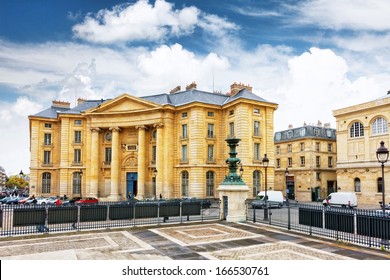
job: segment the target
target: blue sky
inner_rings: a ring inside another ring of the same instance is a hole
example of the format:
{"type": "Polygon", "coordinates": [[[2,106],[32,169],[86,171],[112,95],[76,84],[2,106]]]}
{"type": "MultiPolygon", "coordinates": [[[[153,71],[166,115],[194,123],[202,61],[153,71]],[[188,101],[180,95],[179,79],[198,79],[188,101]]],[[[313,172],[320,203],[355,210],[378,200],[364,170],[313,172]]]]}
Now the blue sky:
{"type": "Polygon", "coordinates": [[[0,135],[0,163],[10,175],[29,169],[29,140],[28,115],[36,113],[50,106],[52,100],[64,100],[74,103],[77,97],[88,98],[112,98],[125,92],[138,96],[167,92],[178,85],[184,86],[195,80],[200,90],[227,92],[234,81],[252,85],[254,93],[280,106],[275,114],[275,130],[285,130],[290,123],[295,127],[307,124],[329,123],[336,128],[332,110],[368,101],[385,96],[390,87],[390,2],[386,0],[341,0],[337,1],[321,0],[282,0],[167,1],[66,0],[0,0],[0,135]]]}

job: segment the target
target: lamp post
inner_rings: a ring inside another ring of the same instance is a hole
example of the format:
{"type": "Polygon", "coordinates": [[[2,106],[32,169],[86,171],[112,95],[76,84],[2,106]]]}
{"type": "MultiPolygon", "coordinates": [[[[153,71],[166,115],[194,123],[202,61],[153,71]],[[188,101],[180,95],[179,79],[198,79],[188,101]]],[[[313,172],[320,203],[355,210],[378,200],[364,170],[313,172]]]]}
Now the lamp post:
{"type": "Polygon", "coordinates": [[[242,178],[244,171],[242,164],[241,162],[239,171],[240,175],[240,178],[242,178]]]}
{"type": "Polygon", "coordinates": [[[289,173],[288,168],[286,168],[285,173],[286,189],[286,203],[287,207],[289,204],[289,200],[288,193],[289,195],[288,185],[287,181],[289,173]]]}
{"type": "Polygon", "coordinates": [[[83,172],[80,168],[79,174],[80,178],[80,196],[82,199],[82,180],[83,172]]]}
{"type": "Polygon", "coordinates": [[[155,198],[157,199],[156,188],[156,179],[158,171],[155,167],[153,170],[153,176],[152,174],[153,178],[153,190],[155,198]]]}
{"type": "Polygon", "coordinates": [[[389,155],[389,151],[384,145],[384,141],[381,141],[380,143],[380,147],[377,149],[376,154],[377,158],[379,163],[381,163],[382,179],[382,205],[383,217],[385,217],[385,189],[384,170],[384,162],[385,164],[388,160],[389,155]]]}
{"type": "Polygon", "coordinates": [[[264,203],[265,201],[264,210],[264,220],[267,221],[268,219],[268,201],[267,188],[268,190],[267,183],[267,169],[269,162],[269,160],[266,154],[264,154],[264,158],[262,159],[262,163],[265,170],[265,196],[264,203]]]}

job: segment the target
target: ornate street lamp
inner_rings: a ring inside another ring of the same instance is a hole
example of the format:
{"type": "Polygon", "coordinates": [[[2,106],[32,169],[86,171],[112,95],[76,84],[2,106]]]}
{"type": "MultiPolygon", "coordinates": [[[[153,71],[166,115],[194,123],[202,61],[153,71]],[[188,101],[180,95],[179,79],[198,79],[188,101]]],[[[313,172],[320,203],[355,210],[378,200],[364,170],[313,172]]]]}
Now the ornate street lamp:
{"type": "Polygon", "coordinates": [[[288,207],[289,203],[289,198],[288,194],[289,196],[288,184],[287,180],[288,178],[289,172],[288,168],[286,168],[285,173],[286,189],[286,204],[288,207]]]}
{"type": "Polygon", "coordinates": [[[388,160],[389,155],[389,151],[384,145],[384,141],[381,141],[380,143],[380,147],[377,149],[376,154],[377,158],[379,163],[381,163],[382,175],[382,203],[383,217],[385,217],[385,189],[384,170],[384,162],[385,164],[388,160]]]}
{"type": "Polygon", "coordinates": [[[153,178],[153,187],[154,197],[157,198],[157,194],[156,183],[156,179],[158,171],[155,167],[153,170],[152,176],[153,178]]]}
{"type": "Polygon", "coordinates": [[[264,203],[265,201],[264,211],[264,220],[268,220],[268,201],[267,188],[268,190],[267,183],[267,169],[269,162],[269,160],[266,154],[264,154],[264,158],[262,159],[262,163],[265,170],[265,196],[264,203]]]}
{"type": "Polygon", "coordinates": [[[83,172],[81,168],[79,172],[80,180],[80,196],[82,199],[82,180],[83,172]]]}
{"type": "Polygon", "coordinates": [[[241,162],[239,171],[240,175],[240,178],[242,178],[244,171],[242,164],[241,162]]]}

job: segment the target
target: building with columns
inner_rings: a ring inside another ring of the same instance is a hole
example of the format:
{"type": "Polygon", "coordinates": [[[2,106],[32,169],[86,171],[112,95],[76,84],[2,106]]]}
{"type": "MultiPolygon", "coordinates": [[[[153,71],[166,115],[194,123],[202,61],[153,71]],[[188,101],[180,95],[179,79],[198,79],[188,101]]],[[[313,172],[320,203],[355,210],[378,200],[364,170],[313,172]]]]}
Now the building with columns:
{"type": "MultiPolygon", "coordinates": [[[[379,206],[378,202],[382,200],[382,181],[381,164],[377,161],[376,153],[381,141],[385,141],[385,145],[389,150],[390,146],[389,124],[390,116],[390,91],[386,96],[365,103],[353,105],[345,108],[334,110],[333,114],[336,119],[337,139],[337,179],[338,185],[343,191],[356,192],[358,199],[358,203],[365,204],[375,204],[379,206]]],[[[386,163],[384,168],[386,203],[390,201],[390,170],[388,167],[389,163],[386,163]]]]}
{"type": "Polygon", "coordinates": [[[267,184],[272,188],[274,181],[273,159],[274,151],[273,133],[274,123],[274,112],[277,108],[277,104],[268,101],[251,92],[251,86],[233,83],[228,94],[201,91],[196,89],[196,83],[191,83],[183,92],[179,86],[168,93],[140,97],[124,94],[109,100],[88,100],[78,99],[78,104],[71,109],[69,102],[54,101],[50,108],[29,117],[30,127],[30,188],[32,193],[39,195],[93,196],[102,200],[113,201],[125,199],[129,192],[139,198],[152,198],[161,196],[165,198],[192,197],[218,197],[216,189],[223,180],[228,171],[225,161],[229,152],[225,139],[233,135],[241,139],[237,152],[243,164],[243,180],[251,189],[251,196],[260,190],[265,181],[261,160],[265,153],[270,160],[267,184]]]}
{"type": "Polygon", "coordinates": [[[305,125],[301,127],[294,128],[291,126],[287,130],[275,132],[275,189],[282,191],[290,199],[294,199],[302,202],[307,201],[316,201],[321,198],[323,199],[331,192],[337,191],[336,168],[337,155],[336,146],[336,130],[331,128],[329,124],[322,125],[319,121],[317,125],[305,125]]]}

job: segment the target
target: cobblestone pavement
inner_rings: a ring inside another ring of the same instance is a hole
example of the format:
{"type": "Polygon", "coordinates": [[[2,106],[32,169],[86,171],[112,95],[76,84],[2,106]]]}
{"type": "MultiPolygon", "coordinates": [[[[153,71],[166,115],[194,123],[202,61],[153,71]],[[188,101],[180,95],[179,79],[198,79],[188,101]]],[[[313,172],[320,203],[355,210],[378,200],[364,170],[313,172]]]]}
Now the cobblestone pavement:
{"type": "Polygon", "coordinates": [[[194,259],[203,260],[209,259],[218,260],[349,260],[390,260],[390,253],[349,244],[340,244],[333,240],[326,240],[249,222],[240,223],[212,222],[210,223],[178,224],[156,227],[111,229],[88,232],[84,232],[38,235],[26,237],[9,237],[0,239],[0,260],[7,260],[164,260],[190,260],[194,259]]]}

